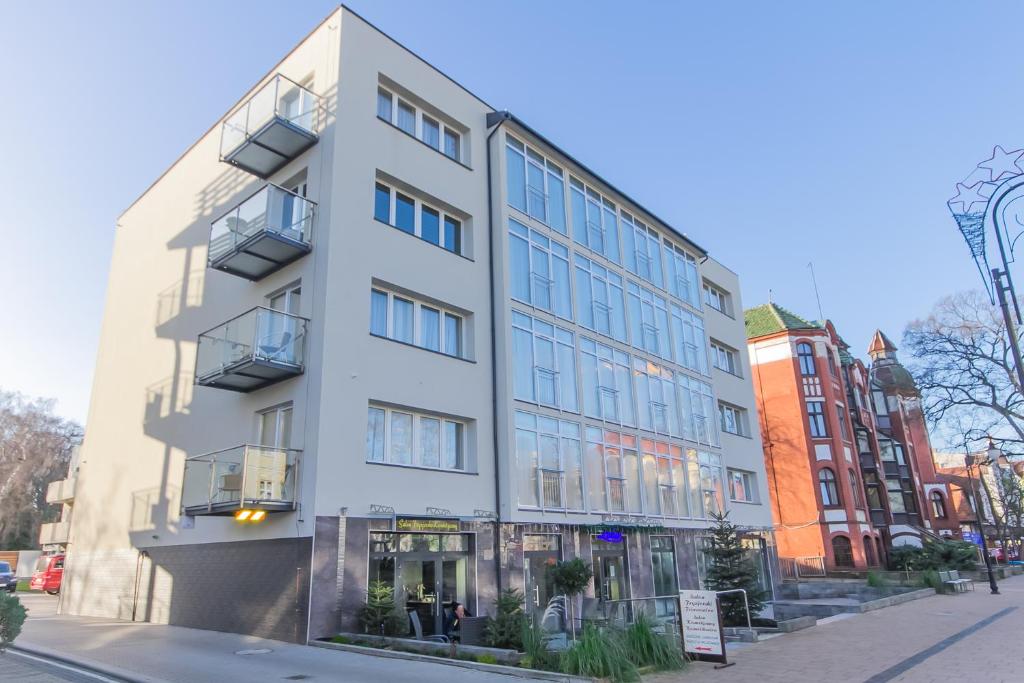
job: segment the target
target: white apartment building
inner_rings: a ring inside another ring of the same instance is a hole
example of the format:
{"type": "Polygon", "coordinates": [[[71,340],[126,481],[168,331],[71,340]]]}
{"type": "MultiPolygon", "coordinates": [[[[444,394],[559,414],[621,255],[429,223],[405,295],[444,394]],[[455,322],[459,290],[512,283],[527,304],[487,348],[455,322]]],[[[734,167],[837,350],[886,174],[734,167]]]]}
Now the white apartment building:
{"type": "Polygon", "coordinates": [[[459,600],[476,615],[491,613],[499,587],[518,587],[540,613],[554,596],[546,570],[552,560],[583,556],[596,570],[590,595],[600,602],[667,595],[700,584],[702,539],[712,513],[722,511],[750,530],[750,544],[771,587],[771,522],[737,278],[702,249],[514,116],[496,110],[343,6],[329,16],[188,150],[119,218],[89,418],[76,489],[61,609],[66,613],[115,617],[255,634],[298,642],[359,628],[356,615],[371,580],[389,581],[406,608],[417,612],[427,634],[442,628],[442,606],[459,600]]]}

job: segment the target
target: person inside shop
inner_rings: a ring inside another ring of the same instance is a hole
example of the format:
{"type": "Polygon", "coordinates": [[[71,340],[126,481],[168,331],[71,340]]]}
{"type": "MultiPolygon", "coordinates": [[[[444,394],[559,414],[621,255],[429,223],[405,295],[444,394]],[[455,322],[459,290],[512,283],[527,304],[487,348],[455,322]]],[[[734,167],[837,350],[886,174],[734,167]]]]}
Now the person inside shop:
{"type": "Polygon", "coordinates": [[[457,601],[452,601],[449,606],[445,608],[445,614],[444,633],[452,640],[457,642],[460,638],[460,628],[462,619],[472,616],[465,606],[457,601]]]}

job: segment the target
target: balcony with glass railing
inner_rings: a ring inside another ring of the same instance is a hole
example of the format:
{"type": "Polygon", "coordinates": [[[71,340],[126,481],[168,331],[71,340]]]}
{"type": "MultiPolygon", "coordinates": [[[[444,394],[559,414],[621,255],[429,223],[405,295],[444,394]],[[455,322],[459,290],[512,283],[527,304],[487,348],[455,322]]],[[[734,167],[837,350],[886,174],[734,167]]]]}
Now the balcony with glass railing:
{"type": "Polygon", "coordinates": [[[51,482],[48,485],[46,495],[46,502],[50,504],[67,503],[72,501],[75,496],[76,478],[71,477],[60,480],[51,482]]]}
{"type": "Polygon", "coordinates": [[[54,545],[65,545],[69,542],[70,522],[63,522],[44,523],[40,526],[39,543],[41,546],[54,545]]]}
{"type": "Polygon", "coordinates": [[[269,183],[212,223],[208,255],[209,267],[252,280],[259,280],[311,252],[311,238],[315,204],[301,196],[269,183]]]}
{"type": "Polygon", "coordinates": [[[199,336],[195,380],[196,384],[243,392],[250,392],[303,373],[305,344],[308,322],[305,318],[262,307],[257,307],[199,336]]]}
{"type": "Polygon", "coordinates": [[[182,512],[187,515],[231,515],[242,509],[275,512],[296,510],[301,451],[250,445],[241,445],[235,447],[196,456],[186,459],[182,489],[182,512]]]}
{"type": "Polygon", "coordinates": [[[317,142],[321,111],[320,98],[310,91],[278,73],[223,122],[220,152],[221,160],[262,178],[268,177],[317,142]]]}

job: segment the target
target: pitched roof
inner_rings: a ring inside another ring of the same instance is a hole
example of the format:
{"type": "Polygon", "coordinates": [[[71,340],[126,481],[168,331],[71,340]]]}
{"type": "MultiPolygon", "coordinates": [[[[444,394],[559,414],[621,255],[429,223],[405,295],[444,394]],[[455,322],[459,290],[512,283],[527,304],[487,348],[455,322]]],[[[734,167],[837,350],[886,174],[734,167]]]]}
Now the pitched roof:
{"type": "Polygon", "coordinates": [[[786,330],[809,330],[820,329],[821,325],[817,323],[807,321],[794,313],[774,303],[770,303],[748,309],[744,313],[747,338],[752,339],[772,334],[786,330]]]}
{"type": "Polygon", "coordinates": [[[898,350],[891,340],[879,329],[876,329],[867,353],[872,354],[882,352],[893,352],[898,350]]]}

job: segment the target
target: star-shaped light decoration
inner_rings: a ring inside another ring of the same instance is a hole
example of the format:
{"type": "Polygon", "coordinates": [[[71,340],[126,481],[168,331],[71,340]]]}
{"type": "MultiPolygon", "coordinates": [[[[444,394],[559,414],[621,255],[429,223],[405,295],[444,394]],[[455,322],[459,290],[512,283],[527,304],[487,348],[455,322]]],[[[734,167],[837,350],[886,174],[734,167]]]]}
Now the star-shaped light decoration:
{"type": "MultiPolygon", "coordinates": [[[[993,304],[995,300],[990,273],[986,244],[986,229],[985,218],[991,199],[998,188],[1015,183],[1013,179],[1024,175],[1024,148],[1008,152],[1000,145],[993,148],[992,157],[978,164],[966,178],[956,185],[957,194],[946,203],[968,246],[993,304]]],[[[1013,236],[1007,234],[1011,249],[1010,259],[1012,260],[1012,246],[1021,235],[1013,236]]]]}
{"type": "Polygon", "coordinates": [[[1024,149],[1006,152],[1001,146],[996,145],[993,150],[992,157],[977,166],[981,169],[988,169],[991,173],[991,181],[997,181],[1024,173],[1024,149]]]}
{"type": "Polygon", "coordinates": [[[984,213],[985,207],[994,189],[989,183],[978,182],[969,186],[960,183],[956,184],[957,195],[949,200],[947,204],[954,216],[984,213]],[[980,205],[979,210],[971,210],[976,205],[980,205]]]}

